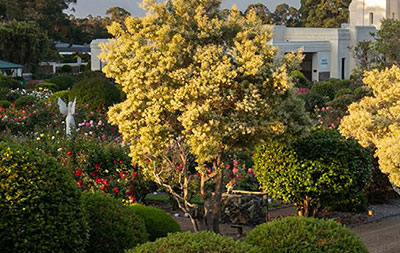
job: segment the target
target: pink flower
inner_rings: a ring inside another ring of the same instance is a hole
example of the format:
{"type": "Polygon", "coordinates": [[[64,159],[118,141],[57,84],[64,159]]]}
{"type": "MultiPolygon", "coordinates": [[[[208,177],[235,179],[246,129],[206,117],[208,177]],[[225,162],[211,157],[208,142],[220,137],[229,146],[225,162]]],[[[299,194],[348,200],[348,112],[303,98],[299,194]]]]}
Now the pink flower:
{"type": "Polygon", "coordinates": [[[252,168],[250,168],[247,170],[249,171],[247,172],[252,174],[254,172],[252,168]]]}
{"type": "Polygon", "coordinates": [[[69,150],[66,154],[66,156],[68,156],[72,155],[72,152],[70,151],[69,150]]]}
{"type": "Polygon", "coordinates": [[[103,141],[104,140],[106,139],[106,135],[103,134],[102,137],[103,141]]]}
{"type": "Polygon", "coordinates": [[[237,167],[236,169],[235,167],[233,170],[232,168],[232,173],[236,174],[238,171],[237,167]]]}
{"type": "Polygon", "coordinates": [[[114,193],[117,194],[119,192],[118,187],[114,187],[113,190],[114,193]]]}
{"type": "Polygon", "coordinates": [[[233,161],[233,166],[236,167],[238,166],[238,161],[236,160],[233,161]]]}
{"type": "Polygon", "coordinates": [[[77,180],[78,185],[79,187],[83,187],[83,181],[81,180],[77,180]]]}

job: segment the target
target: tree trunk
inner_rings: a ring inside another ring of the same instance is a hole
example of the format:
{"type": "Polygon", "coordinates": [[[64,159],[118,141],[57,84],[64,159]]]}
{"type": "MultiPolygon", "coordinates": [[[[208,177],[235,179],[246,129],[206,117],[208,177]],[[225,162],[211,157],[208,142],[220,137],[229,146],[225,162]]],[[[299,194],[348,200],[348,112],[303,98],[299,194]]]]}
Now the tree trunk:
{"type": "Polygon", "coordinates": [[[317,215],[318,210],[318,206],[316,206],[312,203],[312,199],[310,197],[306,197],[306,199],[302,202],[295,203],[295,206],[297,209],[298,216],[305,217],[313,217],[317,215]]]}
{"type": "Polygon", "coordinates": [[[221,202],[222,196],[223,180],[223,169],[221,168],[218,173],[215,180],[216,186],[215,184],[215,189],[213,201],[212,214],[212,228],[213,232],[218,233],[219,233],[219,227],[221,212],[221,202]]]}

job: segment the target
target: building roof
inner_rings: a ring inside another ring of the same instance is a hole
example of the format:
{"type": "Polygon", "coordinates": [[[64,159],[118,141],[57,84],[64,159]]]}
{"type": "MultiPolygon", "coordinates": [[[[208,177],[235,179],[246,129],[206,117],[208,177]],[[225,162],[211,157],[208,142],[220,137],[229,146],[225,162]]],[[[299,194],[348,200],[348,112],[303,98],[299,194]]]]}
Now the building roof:
{"type": "Polygon", "coordinates": [[[16,69],[23,68],[23,66],[21,65],[16,64],[0,60],[0,69],[16,69]]]}
{"type": "Polygon", "coordinates": [[[71,45],[67,43],[59,42],[57,43],[56,44],[56,50],[60,53],[90,53],[90,45],[79,45],[75,44],[71,45]]]}

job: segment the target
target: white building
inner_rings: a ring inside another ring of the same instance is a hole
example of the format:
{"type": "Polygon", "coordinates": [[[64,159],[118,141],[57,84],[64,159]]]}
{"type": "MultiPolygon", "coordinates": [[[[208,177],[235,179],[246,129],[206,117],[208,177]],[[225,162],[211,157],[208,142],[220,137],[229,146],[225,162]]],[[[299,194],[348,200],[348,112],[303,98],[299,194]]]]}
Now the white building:
{"type": "MultiPolygon", "coordinates": [[[[276,46],[284,53],[295,51],[300,48],[304,48],[305,58],[302,65],[302,71],[309,80],[316,81],[322,81],[330,78],[345,79],[349,78],[352,70],[356,64],[356,59],[354,59],[351,49],[356,46],[359,42],[373,39],[371,33],[380,28],[381,20],[385,18],[399,18],[400,0],[353,0],[350,6],[350,20],[349,24],[343,24],[341,28],[308,28],[277,26],[272,27],[274,34],[273,39],[269,42],[273,45],[276,46]]],[[[104,64],[99,60],[98,56],[101,50],[98,45],[108,40],[94,40],[91,44],[92,59],[91,66],[93,71],[97,70],[101,70],[104,64]]]]}

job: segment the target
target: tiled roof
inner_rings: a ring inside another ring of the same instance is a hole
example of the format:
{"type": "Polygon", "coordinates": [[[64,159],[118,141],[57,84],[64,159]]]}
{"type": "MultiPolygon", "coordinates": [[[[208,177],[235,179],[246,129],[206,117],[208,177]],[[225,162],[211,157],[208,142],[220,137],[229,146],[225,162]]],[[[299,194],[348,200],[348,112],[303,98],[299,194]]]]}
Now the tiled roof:
{"type": "Polygon", "coordinates": [[[14,69],[23,68],[23,66],[21,65],[16,64],[0,60],[0,69],[14,69]]]}

